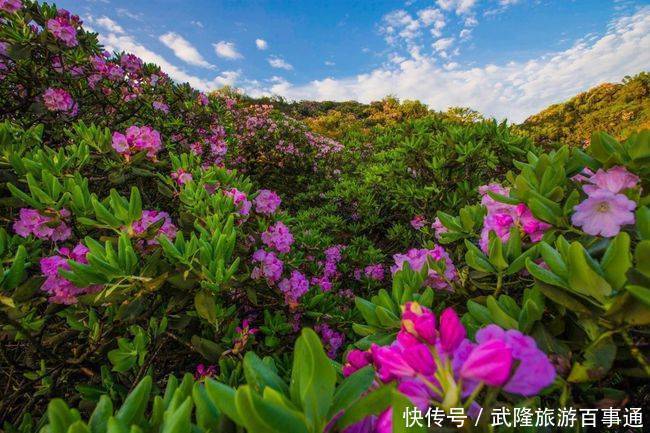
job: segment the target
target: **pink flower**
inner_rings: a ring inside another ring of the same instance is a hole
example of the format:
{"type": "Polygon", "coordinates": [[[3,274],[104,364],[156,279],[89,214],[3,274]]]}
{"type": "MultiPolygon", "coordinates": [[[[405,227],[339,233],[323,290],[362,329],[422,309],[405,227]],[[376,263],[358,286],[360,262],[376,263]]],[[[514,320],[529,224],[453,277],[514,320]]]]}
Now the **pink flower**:
{"type": "Polygon", "coordinates": [[[446,233],[449,231],[442,223],[438,217],[437,216],[431,226],[431,227],[434,231],[435,237],[438,240],[440,240],[442,234],[446,233]]]}
{"type": "Polygon", "coordinates": [[[138,73],[142,67],[143,63],[141,59],[136,56],[132,54],[124,54],[120,59],[120,63],[123,68],[127,71],[133,74],[138,73]]]}
{"type": "Polygon", "coordinates": [[[176,181],[178,185],[184,185],[189,182],[193,180],[192,174],[186,171],[182,168],[179,168],[179,169],[171,173],[171,178],[175,180],[176,181]]]}
{"type": "Polygon", "coordinates": [[[51,111],[59,111],[68,113],[72,115],[76,115],[77,107],[70,94],[66,90],[55,88],[47,88],[42,95],[45,106],[51,111]]]}
{"type": "Polygon", "coordinates": [[[572,217],[572,224],[578,227],[581,227],[583,231],[592,236],[600,235],[606,237],[611,237],[615,236],[620,232],[621,226],[629,224],[634,224],[635,220],[634,211],[636,207],[636,203],[622,194],[617,194],[605,189],[599,189],[591,193],[585,200],[574,207],[575,212],[572,217]]]}
{"type": "Polygon", "coordinates": [[[194,379],[198,381],[209,377],[213,377],[216,376],[217,372],[216,370],[216,366],[212,365],[207,366],[207,367],[203,364],[198,364],[196,367],[195,376],[194,374],[194,379]]]}
{"type": "Polygon", "coordinates": [[[47,29],[59,40],[69,47],[73,47],[79,44],[78,43],[76,36],[77,31],[72,25],[69,19],[64,16],[60,16],[48,20],[46,24],[47,29]]]}
{"type": "Polygon", "coordinates": [[[410,222],[411,226],[416,230],[419,230],[426,225],[426,220],[424,216],[420,215],[416,215],[410,222]]]}
{"type": "Polygon", "coordinates": [[[177,228],[172,222],[171,218],[167,212],[152,210],[143,210],[141,218],[133,223],[131,227],[135,235],[141,235],[146,233],[151,225],[161,220],[165,220],[158,230],[158,231],[145,239],[145,243],[148,245],[157,245],[158,241],[156,239],[159,235],[163,234],[171,240],[174,240],[177,232],[177,228]]]}
{"type": "Polygon", "coordinates": [[[498,387],[504,384],[509,377],[512,364],[512,356],[505,343],[499,340],[489,340],[476,346],[460,369],[460,374],[463,378],[485,382],[488,386],[498,387]]]}
{"type": "Polygon", "coordinates": [[[19,214],[19,218],[13,225],[14,231],[19,235],[23,237],[27,237],[31,234],[40,239],[48,239],[55,242],[67,240],[72,235],[71,228],[63,221],[71,215],[66,209],[59,210],[55,215],[51,216],[42,215],[37,209],[21,208],[19,214]]]}
{"type": "Polygon", "coordinates": [[[639,181],[639,177],[629,172],[625,167],[620,166],[616,166],[606,171],[600,169],[587,180],[592,185],[584,185],[583,189],[589,196],[600,188],[616,194],[628,188],[635,188],[639,181]]]}
{"type": "Polygon", "coordinates": [[[416,302],[408,302],[405,306],[402,316],[401,329],[431,345],[435,344],[436,338],[436,319],[434,314],[427,308],[422,306],[416,302]]]}
{"type": "Polygon", "coordinates": [[[15,12],[21,9],[22,7],[22,1],[20,0],[0,0],[0,10],[7,11],[5,12],[11,13],[15,12]]]}
{"type": "Polygon", "coordinates": [[[235,188],[231,188],[233,189],[224,192],[225,195],[231,197],[235,206],[237,210],[240,215],[245,216],[249,215],[252,204],[247,198],[246,194],[240,191],[235,188]]]}
{"type": "Polygon", "coordinates": [[[368,365],[372,362],[372,354],[368,351],[363,351],[356,349],[352,349],[347,355],[346,362],[343,367],[342,371],[344,376],[347,377],[362,368],[368,365]]]}
{"type": "Polygon", "coordinates": [[[466,337],[466,330],[455,311],[451,308],[446,308],[440,316],[440,345],[444,352],[451,353],[455,351],[466,337]]]}
{"type": "Polygon", "coordinates": [[[280,221],[279,221],[262,233],[261,238],[265,245],[276,250],[281,253],[288,253],[294,241],[294,239],[288,228],[280,221]]]}
{"type": "Polygon", "coordinates": [[[256,212],[267,215],[270,215],[274,213],[281,203],[281,199],[275,192],[265,189],[260,191],[254,201],[256,212]]]}
{"type": "Polygon", "coordinates": [[[364,267],[364,273],[367,278],[371,280],[378,281],[382,281],[384,278],[384,268],[382,264],[372,264],[364,267]]]}
{"type": "Polygon", "coordinates": [[[130,126],[126,131],[126,135],[118,132],[113,132],[112,145],[113,149],[124,156],[128,161],[132,155],[140,152],[145,151],[149,159],[155,160],[157,153],[162,149],[162,140],[159,132],[148,126],[130,126]]]}
{"type": "Polygon", "coordinates": [[[429,257],[435,262],[443,262],[445,267],[444,275],[439,275],[437,271],[429,269],[428,274],[428,278],[425,282],[426,285],[438,289],[450,289],[448,282],[453,280],[457,277],[457,273],[455,267],[448,254],[443,247],[437,245],[432,249],[411,249],[405,254],[397,254],[393,256],[395,263],[391,268],[392,275],[403,269],[404,263],[408,263],[413,271],[419,272],[426,265],[429,257]]]}
{"type": "Polygon", "coordinates": [[[309,282],[305,276],[300,272],[296,270],[293,270],[289,279],[285,278],[278,285],[279,289],[285,294],[285,303],[293,308],[297,306],[299,299],[309,290],[309,282]]]}
{"type": "Polygon", "coordinates": [[[482,197],[481,204],[487,208],[489,213],[496,213],[507,212],[512,205],[505,204],[497,201],[492,198],[488,193],[491,192],[495,194],[504,196],[509,198],[509,188],[503,186],[497,183],[490,183],[492,184],[484,185],[479,187],[479,192],[482,197]]]}
{"type": "Polygon", "coordinates": [[[530,210],[524,203],[517,205],[516,210],[518,217],[518,223],[526,234],[529,235],[531,242],[539,242],[547,230],[551,228],[551,225],[535,218],[530,210]]]}
{"type": "Polygon", "coordinates": [[[81,263],[87,263],[86,257],[88,250],[84,245],[79,244],[71,251],[67,248],[61,248],[58,255],[42,258],[40,261],[41,272],[47,277],[42,285],[41,290],[48,293],[50,302],[69,305],[77,302],[77,296],[89,293],[94,293],[101,289],[101,286],[91,286],[83,288],[78,287],[63,277],[59,275],[59,270],[64,270],[68,271],[71,269],[68,260],[72,260],[81,263]]]}
{"type": "Polygon", "coordinates": [[[153,108],[166,114],[169,113],[169,107],[166,103],[157,101],[154,101],[152,104],[153,108]]]}
{"type": "Polygon", "coordinates": [[[283,262],[272,252],[267,252],[261,249],[256,251],[253,255],[252,262],[260,264],[254,268],[251,273],[251,278],[255,280],[263,278],[270,284],[273,284],[280,280],[283,269],[283,262]]]}

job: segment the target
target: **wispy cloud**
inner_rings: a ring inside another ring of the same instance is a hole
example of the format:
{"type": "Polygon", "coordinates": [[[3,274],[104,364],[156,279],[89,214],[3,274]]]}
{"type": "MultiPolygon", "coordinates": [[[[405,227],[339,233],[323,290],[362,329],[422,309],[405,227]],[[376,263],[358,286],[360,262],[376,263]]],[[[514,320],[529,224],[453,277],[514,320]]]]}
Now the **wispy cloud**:
{"type": "Polygon", "coordinates": [[[216,54],[220,57],[228,59],[240,59],[244,57],[238,52],[234,43],[225,41],[221,41],[214,44],[213,45],[216,54]]]}
{"type": "Polygon", "coordinates": [[[256,39],[255,42],[257,49],[262,50],[266,50],[268,47],[268,42],[263,39],[256,39]]]}
{"type": "Polygon", "coordinates": [[[207,62],[196,48],[188,41],[179,34],[173,32],[169,32],[160,36],[159,39],[162,43],[173,51],[176,57],[191,65],[209,68],[215,67],[208,62],[207,62]]]}
{"type": "Polygon", "coordinates": [[[422,56],[383,66],[364,74],[338,79],[329,78],[313,81],[303,85],[294,85],[285,80],[276,83],[265,89],[250,89],[259,93],[278,94],[290,99],[327,100],[356,100],[364,102],[380,99],[390,93],[402,98],[421,100],[435,109],[445,109],[451,106],[469,106],[489,115],[518,122],[552,103],[564,100],[578,92],[605,81],[618,81],[622,76],[650,69],[650,7],[645,7],[631,15],[614,20],[601,37],[578,40],[567,50],[549,53],[526,61],[476,67],[469,67],[450,62],[442,66],[432,56],[422,56]]]}
{"type": "Polygon", "coordinates": [[[288,70],[292,70],[293,66],[280,57],[274,56],[270,56],[267,60],[270,66],[274,68],[288,70]]]}

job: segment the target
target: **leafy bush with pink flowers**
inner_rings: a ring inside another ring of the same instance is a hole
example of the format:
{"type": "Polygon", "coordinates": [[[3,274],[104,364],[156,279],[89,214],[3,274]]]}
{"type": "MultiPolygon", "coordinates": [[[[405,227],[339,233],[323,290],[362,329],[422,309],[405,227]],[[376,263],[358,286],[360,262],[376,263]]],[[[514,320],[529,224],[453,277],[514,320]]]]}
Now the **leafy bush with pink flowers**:
{"type": "Polygon", "coordinates": [[[319,135],[269,105],[226,91],[207,95],[169,79],[163,70],[128,53],[107,53],[73,13],[30,0],[0,0],[0,208],[0,372],[5,383],[0,409],[3,431],[67,433],[89,432],[402,432],[403,412],[412,407],[449,414],[460,407],[487,432],[476,411],[494,407],[647,406],[647,386],[636,381],[650,375],[646,338],[650,323],[650,215],[648,195],[650,133],[646,131],[619,142],[605,134],[595,134],[586,150],[564,147],[542,153],[507,125],[491,121],[457,122],[432,114],[374,129],[369,138],[349,135],[342,142],[319,135]]]}

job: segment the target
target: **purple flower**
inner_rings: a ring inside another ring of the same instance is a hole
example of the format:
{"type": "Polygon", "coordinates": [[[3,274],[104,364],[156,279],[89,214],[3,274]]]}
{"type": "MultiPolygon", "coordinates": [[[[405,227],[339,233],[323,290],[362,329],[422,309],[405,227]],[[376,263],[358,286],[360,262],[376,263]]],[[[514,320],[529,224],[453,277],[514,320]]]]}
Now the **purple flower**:
{"type": "Polygon", "coordinates": [[[639,181],[639,177],[629,172],[625,167],[620,166],[616,166],[606,171],[600,169],[587,180],[591,185],[584,185],[583,189],[589,196],[600,188],[616,194],[628,188],[635,188],[639,181]]]}
{"type": "Polygon", "coordinates": [[[460,377],[473,380],[482,381],[491,386],[497,387],[503,385],[509,377],[512,364],[512,356],[505,343],[499,340],[489,340],[476,346],[462,366],[460,370],[460,377]]]}
{"type": "Polygon", "coordinates": [[[373,264],[369,265],[364,268],[364,272],[365,276],[371,280],[378,281],[382,281],[384,278],[384,269],[383,265],[379,263],[380,264],[373,264]]]}
{"type": "Polygon", "coordinates": [[[112,148],[122,155],[128,160],[135,154],[144,151],[149,159],[155,160],[157,154],[162,148],[162,140],[159,132],[148,126],[139,127],[134,125],[127,128],[126,133],[114,132],[112,139],[112,148]]]}
{"type": "Polygon", "coordinates": [[[166,114],[169,113],[169,107],[166,103],[158,101],[154,101],[152,104],[153,108],[166,114]]]}
{"type": "Polygon", "coordinates": [[[452,281],[457,277],[457,273],[455,267],[448,254],[443,247],[437,245],[432,249],[411,249],[405,254],[397,254],[393,256],[395,263],[391,268],[392,275],[403,269],[404,263],[408,263],[413,271],[419,272],[427,263],[428,258],[432,259],[436,262],[442,261],[445,266],[444,275],[439,275],[437,271],[429,269],[427,278],[425,285],[438,289],[452,289],[447,281],[452,281]]]}
{"type": "Polygon", "coordinates": [[[270,215],[274,213],[281,203],[280,197],[273,191],[264,189],[265,190],[260,190],[257,196],[254,201],[256,212],[267,215],[270,215]]]}
{"type": "Polygon", "coordinates": [[[22,7],[22,1],[20,0],[0,0],[0,10],[7,11],[5,12],[11,13],[15,12],[21,9],[22,7]]]}
{"type": "Polygon", "coordinates": [[[262,233],[261,237],[264,244],[271,248],[276,250],[281,253],[288,253],[294,241],[294,239],[288,228],[280,221],[279,221],[262,233]]]}
{"type": "Polygon", "coordinates": [[[214,377],[217,373],[216,366],[214,365],[205,366],[204,364],[197,364],[194,379],[198,381],[210,377],[214,377]]]}
{"type": "Polygon", "coordinates": [[[152,210],[143,210],[142,215],[140,219],[132,223],[131,228],[135,235],[142,235],[148,230],[151,225],[161,220],[165,220],[156,233],[144,240],[147,245],[157,245],[158,241],[156,240],[157,236],[163,234],[167,237],[172,240],[175,238],[177,232],[177,228],[172,222],[171,218],[167,212],[152,210]]]}
{"type": "Polygon", "coordinates": [[[96,292],[102,288],[96,285],[83,288],[78,287],[68,280],[59,275],[59,270],[71,270],[68,260],[72,260],[81,263],[87,263],[86,257],[88,250],[84,245],[79,244],[71,251],[67,248],[61,248],[58,255],[42,258],[40,261],[41,272],[47,277],[41,287],[41,290],[49,294],[49,301],[55,303],[69,305],[77,302],[77,296],[96,292]]]}
{"type": "Polygon", "coordinates": [[[422,228],[426,225],[426,220],[424,216],[420,215],[416,215],[410,222],[411,226],[416,230],[420,230],[422,228]]]}
{"type": "Polygon", "coordinates": [[[333,359],[335,358],[338,351],[341,346],[342,346],[345,339],[344,335],[334,330],[324,323],[322,323],[315,326],[315,331],[319,333],[327,351],[328,356],[333,359]]]}
{"type": "Polygon", "coordinates": [[[68,113],[72,115],[76,115],[77,107],[70,94],[66,90],[55,88],[49,88],[44,91],[42,96],[45,106],[51,111],[59,111],[68,113]]]}
{"type": "Polygon", "coordinates": [[[179,169],[171,173],[171,178],[175,180],[176,181],[178,185],[184,185],[189,182],[193,180],[192,174],[186,171],[182,168],[179,168],[179,169]]]}
{"type": "Polygon", "coordinates": [[[64,219],[70,217],[70,212],[65,209],[58,211],[56,215],[52,216],[42,215],[37,209],[23,208],[19,210],[19,219],[14,223],[13,227],[15,232],[22,237],[27,237],[31,234],[40,239],[48,239],[55,242],[67,240],[72,234],[71,229],[65,222],[64,219]]]}
{"type": "Polygon", "coordinates": [[[446,233],[449,231],[442,223],[438,217],[437,216],[431,226],[431,227],[434,231],[435,237],[438,240],[440,240],[442,234],[446,233]]]}
{"type": "Polygon", "coordinates": [[[260,264],[254,268],[251,273],[251,278],[255,280],[263,278],[270,284],[273,284],[280,280],[283,269],[283,262],[272,252],[267,252],[261,249],[256,251],[253,255],[252,262],[260,264]]]}
{"type": "Polygon", "coordinates": [[[233,189],[224,192],[225,195],[231,197],[236,208],[239,214],[243,216],[247,216],[250,212],[252,205],[250,201],[247,198],[246,194],[240,191],[235,188],[231,188],[233,189]]]}
{"type": "Polygon", "coordinates": [[[137,73],[141,70],[143,63],[141,59],[136,56],[132,54],[126,54],[121,57],[120,62],[121,66],[127,71],[133,74],[137,73]]]}
{"type": "Polygon", "coordinates": [[[76,36],[77,31],[72,25],[69,19],[64,16],[60,16],[48,20],[46,24],[47,29],[59,40],[69,47],[73,47],[79,44],[78,43],[76,36]]]}
{"type": "Polygon", "coordinates": [[[592,236],[600,235],[606,237],[611,237],[615,236],[620,232],[621,226],[629,224],[634,224],[635,220],[634,211],[636,207],[636,203],[622,194],[617,194],[605,189],[599,189],[591,193],[585,200],[574,207],[575,212],[572,217],[572,223],[576,226],[581,227],[583,231],[592,236]]]}
{"type": "Polygon", "coordinates": [[[289,279],[285,278],[278,285],[279,289],[284,293],[285,299],[285,303],[294,309],[298,304],[299,299],[309,290],[309,281],[302,273],[296,270],[293,270],[289,279]]]}

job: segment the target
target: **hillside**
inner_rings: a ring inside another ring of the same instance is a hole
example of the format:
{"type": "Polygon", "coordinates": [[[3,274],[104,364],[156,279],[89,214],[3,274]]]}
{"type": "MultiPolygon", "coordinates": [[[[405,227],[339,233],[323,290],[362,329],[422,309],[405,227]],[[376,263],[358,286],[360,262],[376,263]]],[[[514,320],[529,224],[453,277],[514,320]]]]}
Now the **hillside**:
{"type": "Polygon", "coordinates": [[[604,83],[578,95],[565,102],[553,105],[525,120],[520,127],[537,142],[541,144],[557,142],[575,145],[584,145],[594,131],[602,130],[620,139],[626,138],[632,133],[643,129],[647,129],[650,125],[650,74],[645,71],[633,77],[625,77],[621,83],[604,83]]]}

